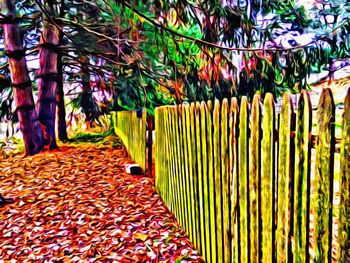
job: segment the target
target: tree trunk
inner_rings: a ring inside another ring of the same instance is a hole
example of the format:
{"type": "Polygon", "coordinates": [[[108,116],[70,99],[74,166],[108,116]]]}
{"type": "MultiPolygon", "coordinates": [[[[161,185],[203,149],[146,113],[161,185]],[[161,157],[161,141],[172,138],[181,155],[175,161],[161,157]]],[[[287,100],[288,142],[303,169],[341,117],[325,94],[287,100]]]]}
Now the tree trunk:
{"type": "MultiPolygon", "coordinates": [[[[58,52],[57,61],[57,74],[58,72],[57,79],[57,85],[56,102],[57,106],[56,107],[57,125],[58,133],[58,137],[60,141],[64,141],[68,140],[67,130],[66,117],[66,112],[64,100],[63,79],[63,69],[62,54],[58,52]]],[[[59,7],[59,17],[62,18],[65,16],[66,11],[67,7],[65,5],[64,1],[61,1],[61,2],[58,7],[59,7]]],[[[60,30],[59,35],[59,45],[62,44],[63,40],[63,34],[60,30]]]]}
{"type": "Polygon", "coordinates": [[[81,57],[81,68],[82,88],[81,105],[82,109],[86,116],[85,118],[85,122],[88,130],[92,127],[93,127],[94,120],[96,119],[96,113],[94,107],[94,103],[92,95],[91,85],[90,78],[90,73],[87,65],[88,61],[88,57],[81,57]]]}
{"type": "Polygon", "coordinates": [[[59,53],[58,57],[57,64],[58,79],[57,77],[57,92],[56,97],[57,109],[56,107],[57,113],[57,117],[58,133],[58,137],[60,141],[64,141],[68,139],[67,132],[66,118],[65,120],[66,114],[64,100],[63,82],[62,57],[59,53]]]}
{"type": "Polygon", "coordinates": [[[39,121],[35,107],[32,91],[31,81],[30,80],[26,63],[25,53],[19,27],[18,21],[16,21],[15,10],[15,6],[12,0],[5,0],[1,2],[1,13],[6,16],[3,26],[3,34],[5,42],[5,48],[9,61],[9,66],[16,107],[24,142],[26,154],[32,155],[40,152],[43,146],[43,131],[39,121]]]}
{"type": "Polygon", "coordinates": [[[59,37],[58,29],[53,25],[44,20],[44,27],[39,46],[39,60],[40,66],[39,70],[38,95],[38,102],[37,106],[38,108],[39,120],[43,126],[44,134],[44,144],[50,149],[57,148],[55,129],[56,107],[56,101],[57,79],[58,75],[57,68],[57,52],[59,37]]]}

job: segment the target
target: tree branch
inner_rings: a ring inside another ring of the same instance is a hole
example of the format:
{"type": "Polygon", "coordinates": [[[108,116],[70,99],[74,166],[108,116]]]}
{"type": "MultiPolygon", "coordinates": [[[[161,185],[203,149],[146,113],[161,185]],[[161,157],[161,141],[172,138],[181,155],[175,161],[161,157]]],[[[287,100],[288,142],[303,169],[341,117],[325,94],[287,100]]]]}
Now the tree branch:
{"type": "MultiPolygon", "coordinates": [[[[158,28],[160,28],[170,33],[180,37],[194,41],[196,43],[219,49],[233,51],[271,51],[290,51],[294,50],[303,49],[319,41],[324,37],[335,32],[337,30],[344,26],[349,20],[350,22],[350,17],[346,19],[343,23],[336,27],[331,31],[320,37],[306,44],[296,46],[287,48],[263,48],[265,47],[259,48],[249,48],[229,47],[223,46],[203,40],[193,37],[182,34],[172,29],[167,27],[148,17],[146,15],[132,7],[131,5],[124,0],[120,0],[121,3],[140,17],[145,20],[149,23],[158,28]]],[[[118,0],[114,1],[119,2],[118,0]]]]}

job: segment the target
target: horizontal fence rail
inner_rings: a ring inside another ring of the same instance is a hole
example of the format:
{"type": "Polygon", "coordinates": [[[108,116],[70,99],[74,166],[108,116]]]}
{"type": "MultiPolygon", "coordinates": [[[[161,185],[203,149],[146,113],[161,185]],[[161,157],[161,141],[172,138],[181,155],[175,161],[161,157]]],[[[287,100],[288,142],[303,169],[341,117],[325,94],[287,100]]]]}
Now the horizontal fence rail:
{"type": "Polygon", "coordinates": [[[344,101],[344,113],[342,117],[342,137],[340,141],[340,162],[335,163],[335,107],[331,90],[324,88],[318,103],[316,119],[318,133],[312,137],[312,107],[309,94],[305,91],[301,93],[296,104],[289,93],[283,94],[281,106],[277,114],[273,95],[267,94],[263,100],[256,94],[251,103],[244,97],[238,102],[236,98],[221,101],[194,103],[160,107],[156,109],[155,119],[156,135],[156,189],[207,262],[350,262],[350,88],[344,101]],[[335,177],[334,166],[340,166],[340,174],[335,177]],[[335,184],[340,186],[333,191],[335,184]]]}
{"type": "Polygon", "coordinates": [[[142,116],[138,117],[136,111],[120,111],[116,112],[112,112],[113,127],[116,135],[120,137],[128,152],[131,158],[145,170],[146,168],[146,118],[147,114],[146,111],[142,111],[142,116]]]}

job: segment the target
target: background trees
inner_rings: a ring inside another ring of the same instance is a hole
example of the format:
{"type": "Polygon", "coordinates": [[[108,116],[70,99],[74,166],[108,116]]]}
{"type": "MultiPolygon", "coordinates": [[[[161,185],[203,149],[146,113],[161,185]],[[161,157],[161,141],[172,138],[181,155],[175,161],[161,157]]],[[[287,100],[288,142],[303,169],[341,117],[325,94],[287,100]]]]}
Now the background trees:
{"type": "MultiPolygon", "coordinates": [[[[349,64],[349,19],[350,5],[344,0],[317,0],[305,9],[301,1],[263,1],[257,0],[229,1],[212,0],[208,1],[159,1],[155,0],[133,1],[115,0],[73,1],[56,1],[22,0],[15,3],[20,16],[19,21],[28,60],[38,58],[40,50],[41,63],[30,63],[29,72],[33,84],[35,99],[38,95],[38,106],[39,118],[48,139],[46,143],[51,148],[55,147],[54,124],[54,109],[57,102],[59,139],[67,140],[64,104],[69,105],[68,122],[74,115],[72,111],[85,113],[88,126],[96,124],[98,116],[111,110],[144,108],[152,113],[156,106],[185,101],[207,100],[215,97],[220,99],[234,95],[252,95],[255,91],[272,92],[277,96],[286,89],[297,92],[308,87],[307,79],[311,74],[326,72],[325,78],[332,79],[336,70],[349,64]],[[55,39],[44,38],[48,34],[55,39]],[[66,87],[63,91],[63,82],[66,87]]],[[[14,94],[10,88],[8,60],[3,50],[0,54],[1,91],[0,102],[0,115],[2,119],[16,120],[17,113],[12,102],[14,94]]]]}

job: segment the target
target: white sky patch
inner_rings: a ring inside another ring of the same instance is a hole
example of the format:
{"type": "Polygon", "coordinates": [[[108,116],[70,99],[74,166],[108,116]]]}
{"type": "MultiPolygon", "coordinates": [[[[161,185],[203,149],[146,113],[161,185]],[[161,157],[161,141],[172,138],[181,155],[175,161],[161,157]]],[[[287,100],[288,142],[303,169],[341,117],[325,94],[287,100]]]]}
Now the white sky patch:
{"type": "Polygon", "coordinates": [[[298,3],[300,6],[304,6],[306,10],[310,10],[313,6],[313,2],[314,4],[315,0],[299,0],[298,3]]]}
{"type": "Polygon", "coordinates": [[[33,69],[37,70],[38,68],[39,70],[39,63],[38,56],[37,56],[29,55],[31,56],[26,56],[26,60],[28,69],[30,71],[33,69]]]}

